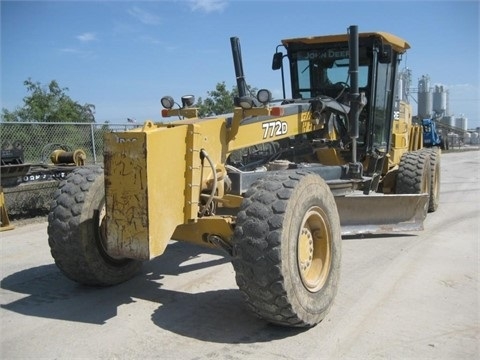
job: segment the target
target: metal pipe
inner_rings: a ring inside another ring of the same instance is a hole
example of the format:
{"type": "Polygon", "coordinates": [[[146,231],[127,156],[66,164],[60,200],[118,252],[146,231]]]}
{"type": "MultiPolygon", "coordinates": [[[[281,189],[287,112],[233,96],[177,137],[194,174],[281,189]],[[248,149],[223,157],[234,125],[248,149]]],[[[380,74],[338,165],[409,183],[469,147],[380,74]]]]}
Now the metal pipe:
{"type": "Polygon", "coordinates": [[[357,161],[357,144],[356,142],[359,135],[359,125],[358,123],[359,113],[361,109],[360,102],[360,98],[358,82],[359,56],[359,44],[358,27],[355,25],[350,26],[348,31],[349,35],[349,55],[350,59],[349,64],[350,90],[351,103],[349,115],[349,134],[352,141],[352,161],[355,165],[357,161]]]}
{"type": "Polygon", "coordinates": [[[94,164],[97,164],[96,150],[95,147],[96,146],[95,143],[94,128],[95,124],[91,124],[90,129],[92,142],[91,143],[92,145],[93,161],[94,164]]]}
{"type": "Polygon", "coordinates": [[[233,59],[234,63],[236,80],[237,84],[238,92],[240,98],[247,95],[247,87],[244,74],[242,60],[240,44],[239,38],[235,37],[231,37],[230,39],[233,59]]]}

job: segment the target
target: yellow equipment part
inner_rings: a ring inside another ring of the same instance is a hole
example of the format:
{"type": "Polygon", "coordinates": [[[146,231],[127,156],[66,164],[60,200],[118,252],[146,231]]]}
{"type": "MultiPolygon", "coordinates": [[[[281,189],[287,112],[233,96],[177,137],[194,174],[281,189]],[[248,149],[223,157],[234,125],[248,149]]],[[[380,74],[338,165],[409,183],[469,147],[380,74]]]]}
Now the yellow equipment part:
{"type": "MultiPolygon", "coordinates": [[[[165,109],[161,112],[164,117],[177,116],[182,119],[164,124],[147,121],[143,127],[124,132],[112,132],[105,135],[104,157],[106,217],[106,252],[113,257],[146,260],[162,254],[171,238],[190,241],[204,245],[218,244],[218,239],[229,243],[235,223],[235,211],[229,216],[219,216],[209,209],[210,205],[238,209],[242,201],[242,196],[227,194],[225,180],[227,174],[225,166],[228,156],[234,151],[325,129],[325,119],[317,116],[308,102],[299,103],[294,102],[275,106],[266,105],[249,109],[235,108],[232,118],[223,117],[199,119],[196,108],[165,109]]],[[[362,196],[358,198],[339,198],[337,205],[345,228],[375,221],[375,213],[362,220],[358,215],[368,213],[360,209],[372,208],[381,209],[392,216],[375,225],[382,227],[399,222],[415,228],[417,221],[423,221],[424,198],[417,195],[400,197],[396,206],[395,197],[380,197],[362,196]],[[413,213],[405,214],[391,206],[415,208],[413,213]],[[362,205],[349,205],[351,201],[362,205]]],[[[402,102],[392,130],[393,146],[387,155],[382,174],[387,175],[394,171],[404,153],[421,147],[421,131],[411,122],[411,107],[402,102]]],[[[340,166],[346,163],[340,149],[324,147],[309,155],[324,165],[340,166]]],[[[408,43],[388,33],[366,33],[363,37],[378,36],[401,54],[409,47],[408,43]]],[[[346,35],[332,37],[308,38],[285,40],[284,44],[291,42],[317,43],[347,40],[346,35]]],[[[339,133],[329,128],[327,137],[331,141],[340,140],[339,133]]],[[[392,192],[394,181],[388,181],[388,192],[392,192]]]]}
{"type": "MultiPolygon", "coordinates": [[[[143,127],[126,132],[112,132],[105,135],[104,161],[106,205],[106,250],[112,257],[124,257],[143,260],[150,259],[163,253],[170,239],[174,236],[180,239],[204,243],[205,239],[198,229],[199,200],[201,191],[211,188],[214,172],[210,163],[201,160],[201,154],[207,154],[215,169],[215,176],[218,180],[225,171],[224,165],[228,154],[235,150],[259,143],[321,128],[324,125],[313,123],[307,106],[304,112],[298,110],[298,105],[291,105],[295,110],[293,115],[282,116],[281,121],[275,120],[267,121],[274,118],[271,114],[279,109],[273,108],[261,108],[248,111],[236,109],[231,126],[227,128],[225,118],[181,120],[167,124],[155,124],[148,120],[143,127]],[[265,116],[266,121],[258,121],[240,126],[240,122],[248,116],[265,116]]],[[[223,235],[231,235],[231,219],[210,217],[202,220],[202,224],[212,223],[211,229],[220,228],[223,235]]],[[[217,192],[223,187],[217,184],[216,200],[226,207],[239,207],[242,198],[217,192]]],[[[190,115],[191,111],[180,115],[190,115]]],[[[218,233],[219,229],[211,232],[218,233]]]]}
{"type": "MultiPolygon", "coordinates": [[[[365,33],[360,33],[359,36],[361,38],[365,38],[373,36],[380,37],[384,41],[392,46],[394,50],[400,53],[404,53],[410,46],[408,42],[401,38],[393,34],[385,32],[367,32],[365,33]]],[[[348,34],[339,34],[337,35],[317,36],[301,38],[286,39],[281,41],[283,44],[288,46],[289,43],[294,42],[301,42],[305,44],[316,44],[329,43],[344,42],[348,40],[348,34]]]]}
{"type": "Polygon", "coordinates": [[[423,230],[423,222],[427,214],[429,195],[426,193],[419,195],[411,195],[405,194],[387,195],[379,194],[364,196],[364,195],[336,197],[335,199],[341,222],[342,235],[352,235],[368,233],[372,234],[377,233],[404,231],[414,231],[423,230]]]}
{"type": "Polygon", "coordinates": [[[0,218],[1,222],[0,227],[0,231],[3,231],[10,230],[14,229],[14,226],[10,224],[10,221],[8,216],[8,212],[6,206],[3,189],[0,185],[0,218]]]}
{"type": "Polygon", "coordinates": [[[62,149],[56,149],[51,153],[50,158],[53,164],[74,164],[77,166],[81,166],[85,165],[86,157],[86,153],[82,149],[78,149],[74,151],[66,151],[62,149]]]}
{"type": "Polygon", "coordinates": [[[127,256],[136,259],[147,259],[162,254],[177,225],[194,221],[198,212],[198,202],[190,200],[199,198],[201,170],[199,152],[202,142],[195,125],[157,127],[148,121],[141,130],[121,133],[110,133],[105,135],[105,173],[107,214],[106,219],[107,239],[106,243],[107,251],[113,256],[127,256]],[[189,151],[185,153],[185,145],[189,151]]]}

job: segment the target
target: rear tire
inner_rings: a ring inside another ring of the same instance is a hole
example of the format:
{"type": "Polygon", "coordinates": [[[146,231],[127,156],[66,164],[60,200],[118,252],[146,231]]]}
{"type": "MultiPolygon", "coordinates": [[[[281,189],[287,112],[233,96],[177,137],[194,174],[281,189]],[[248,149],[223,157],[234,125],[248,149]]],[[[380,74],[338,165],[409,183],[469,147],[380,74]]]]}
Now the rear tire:
{"type": "Polygon", "coordinates": [[[48,219],[48,233],[51,252],[57,266],[68,278],[81,284],[99,286],[108,286],[123,282],[133,277],[141,269],[141,261],[126,259],[114,259],[107,254],[103,245],[104,233],[103,221],[105,209],[105,200],[103,169],[98,167],[79,167],[70,173],[55,192],[48,219]]]}
{"type": "Polygon", "coordinates": [[[430,194],[429,205],[428,212],[435,212],[438,208],[440,196],[440,186],[441,164],[441,150],[438,148],[432,148],[424,151],[428,152],[430,161],[431,182],[430,183],[430,194]]]}
{"type": "Polygon", "coordinates": [[[280,172],[255,182],[247,193],[237,217],[237,222],[233,238],[234,252],[233,265],[236,272],[236,281],[250,309],[260,317],[272,323],[287,326],[308,327],[317,324],[326,316],[336,295],[340,272],[341,252],[341,233],[339,216],[334,198],[327,184],[317,175],[302,172],[292,173],[280,172]]]}

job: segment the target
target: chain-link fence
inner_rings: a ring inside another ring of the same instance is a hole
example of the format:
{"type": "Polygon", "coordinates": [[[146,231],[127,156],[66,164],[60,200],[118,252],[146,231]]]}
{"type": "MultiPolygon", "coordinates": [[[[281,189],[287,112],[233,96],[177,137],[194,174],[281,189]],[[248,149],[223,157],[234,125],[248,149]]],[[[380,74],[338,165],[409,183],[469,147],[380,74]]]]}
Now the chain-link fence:
{"type": "Polygon", "coordinates": [[[59,148],[68,151],[73,151],[81,148],[87,155],[85,164],[98,164],[103,162],[103,133],[113,131],[125,131],[137,126],[136,124],[97,124],[93,123],[37,122],[0,122],[0,137],[2,149],[16,149],[23,150],[24,163],[49,163],[50,155],[52,151],[59,148]]]}

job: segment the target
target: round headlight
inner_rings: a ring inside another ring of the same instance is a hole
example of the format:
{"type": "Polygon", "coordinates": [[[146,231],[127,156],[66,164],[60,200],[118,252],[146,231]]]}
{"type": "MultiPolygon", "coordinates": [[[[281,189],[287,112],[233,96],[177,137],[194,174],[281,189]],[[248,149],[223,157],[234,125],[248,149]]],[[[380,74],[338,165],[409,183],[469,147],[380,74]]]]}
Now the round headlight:
{"type": "Polygon", "coordinates": [[[171,109],[174,105],[174,99],[170,96],[166,96],[161,98],[161,102],[162,106],[166,109],[171,109]]]}
{"type": "Polygon", "coordinates": [[[239,99],[239,103],[240,107],[246,110],[252,108],[254,104],[253,105],[253,100],[252,98],[248,96],[244,96],[239,99]]]}
{"type": "Polygon", "coordinates": [[[183,107],[189,107],[193,105],[195,101],[195,97],[192,95],[184,95],[186,96],[182,96],[182,99],[181,97],[183,107]]]}
{"type": "Polygon", "coordinates": [[[257,94],[257,98],[259,102],[265,105],[266,104],[270,102],[272,98],[271,93],[269,90],[265,89],[260,89],[257,94]]]}

